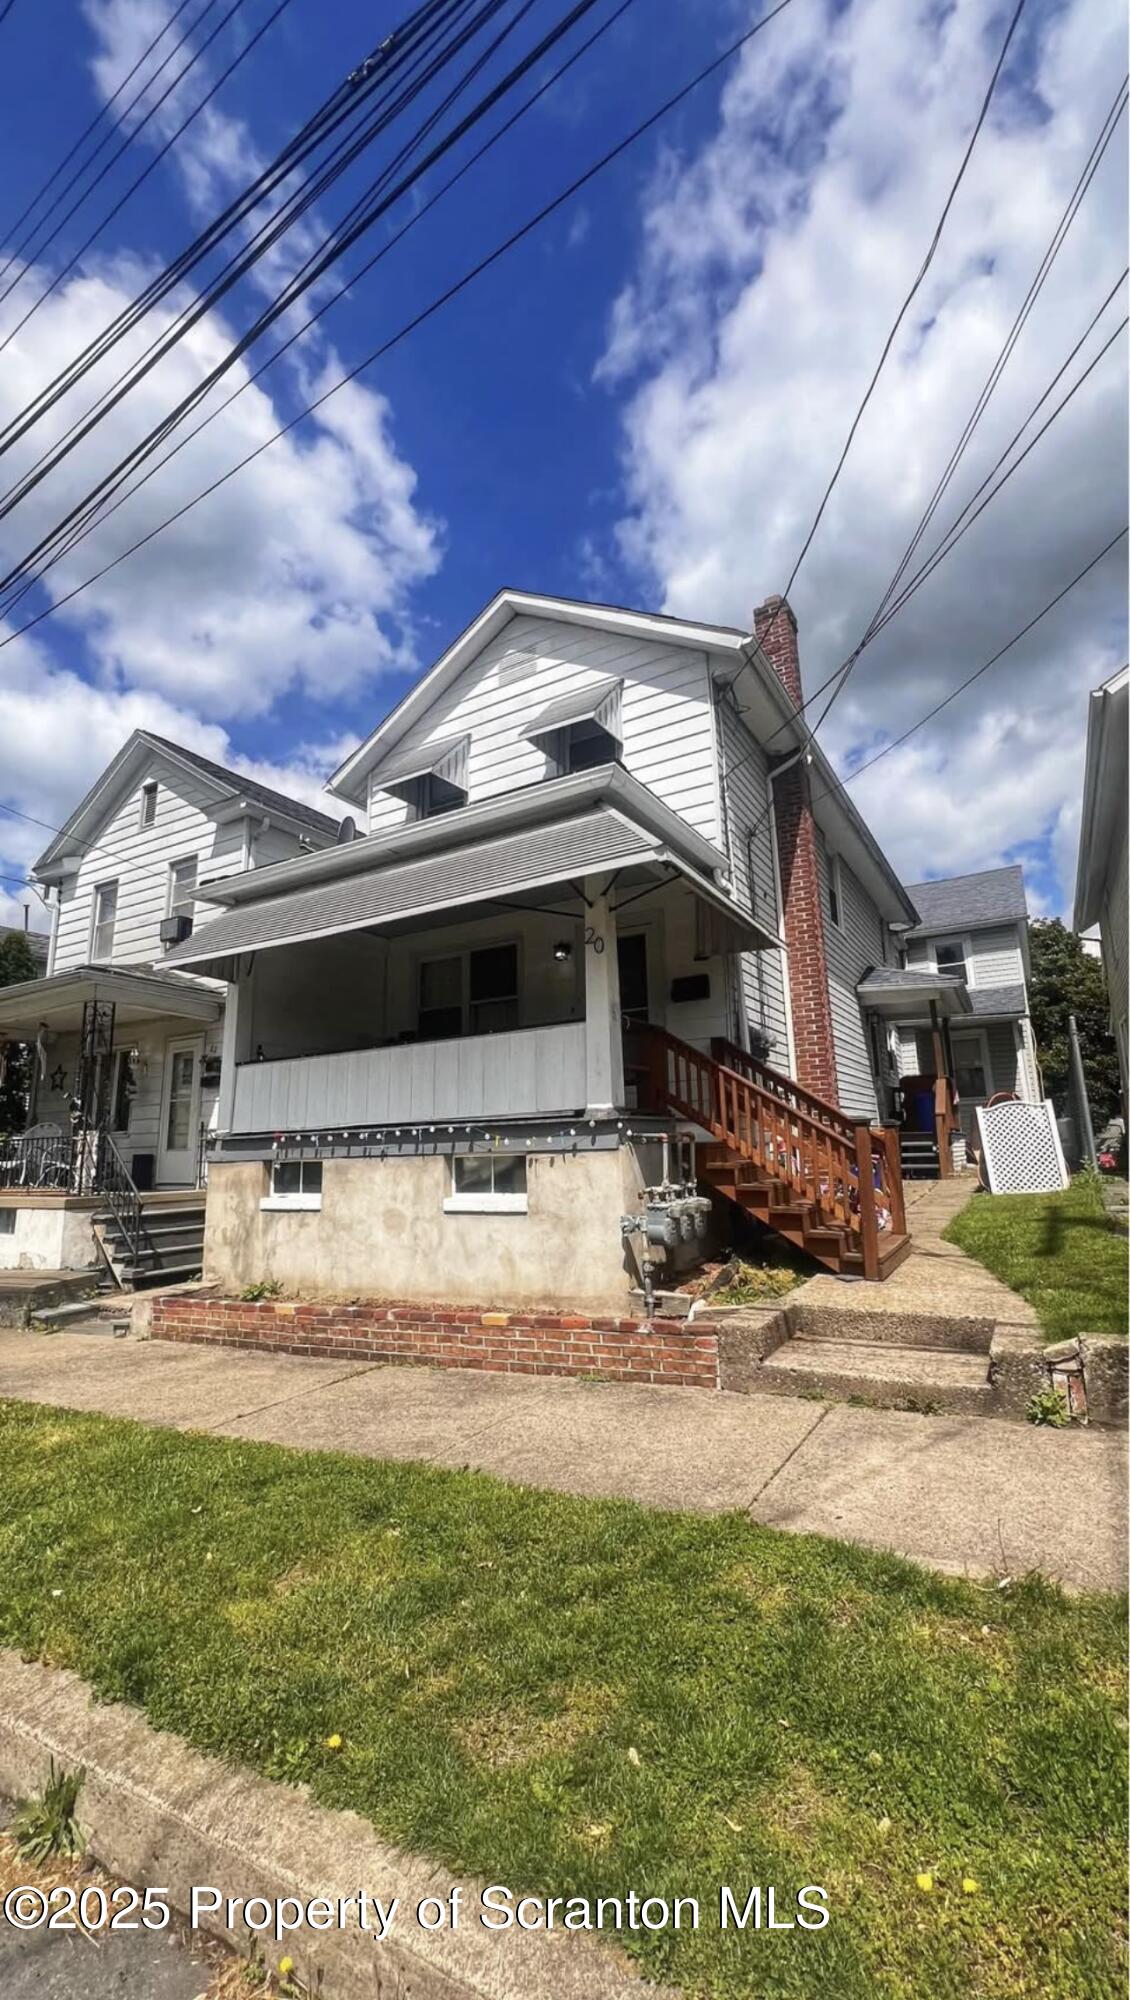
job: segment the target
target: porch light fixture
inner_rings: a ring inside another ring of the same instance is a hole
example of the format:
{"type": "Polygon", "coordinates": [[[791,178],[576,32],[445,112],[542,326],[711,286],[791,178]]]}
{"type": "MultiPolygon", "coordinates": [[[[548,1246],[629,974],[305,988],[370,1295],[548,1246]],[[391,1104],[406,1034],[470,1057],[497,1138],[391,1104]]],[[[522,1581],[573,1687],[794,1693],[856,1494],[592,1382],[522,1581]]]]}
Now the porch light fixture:
{"type": "Polygon", "coordinates": [[[553,956],[556,961],[562,963],[568,962],[572,956],[572,943],[568,940],[563,939],[557,941],[553,947],[553,956]]]}

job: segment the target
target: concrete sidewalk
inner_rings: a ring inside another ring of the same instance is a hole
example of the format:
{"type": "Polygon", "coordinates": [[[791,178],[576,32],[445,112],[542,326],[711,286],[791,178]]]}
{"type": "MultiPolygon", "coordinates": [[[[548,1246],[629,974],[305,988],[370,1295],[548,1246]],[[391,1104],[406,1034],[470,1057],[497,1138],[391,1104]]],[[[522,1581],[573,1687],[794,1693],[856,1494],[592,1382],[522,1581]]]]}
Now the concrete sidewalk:
{"type": "Polygon", "coordinates": [[[1073,1588],[1122,1588],[1126,1571],[1126,1440],[1110,1433],[1067,1433],[978,1419],[921,1416],[784,1397],[750,1397],[689,1389],[590,1384],[574,1380],[314,1360],[74,1333],[44,1334],[0,1330],[0,1395],[126,1416],[148,1423],[325,1450],[483,1470],[514,1482],[580,1494],[628,1497],[646,1505],[707,1511],[745,1508],[755,1520],[784,1529],[823,1533],[890,1550],[954,1573],[1020,1575],[1035,1568],[1073,1588]]]}

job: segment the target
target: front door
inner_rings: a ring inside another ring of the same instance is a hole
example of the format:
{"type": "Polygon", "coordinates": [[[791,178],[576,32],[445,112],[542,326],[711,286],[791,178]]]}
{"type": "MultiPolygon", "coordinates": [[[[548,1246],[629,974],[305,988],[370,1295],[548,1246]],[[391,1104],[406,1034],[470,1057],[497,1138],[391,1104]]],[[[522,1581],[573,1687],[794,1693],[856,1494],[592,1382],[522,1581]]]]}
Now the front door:
{"type": "Polygon", "coordinates": [[[993,1087],[986,1038],[982,1029],[951,1031],[955,1086],[958,1096],[958,1115],[966,1141],[974,1139],[977,1129],[976,1110],[986,1103],[993,1087]]]}
{"type": "Polygon", "coordinates": [[[170,1041],[166,1044],[163,1101],[157,1167],[157,1183],[166,1186],[194,1186],[196,1181],[200,1115],[200,1092],[203,1037],[170,1041]]]}

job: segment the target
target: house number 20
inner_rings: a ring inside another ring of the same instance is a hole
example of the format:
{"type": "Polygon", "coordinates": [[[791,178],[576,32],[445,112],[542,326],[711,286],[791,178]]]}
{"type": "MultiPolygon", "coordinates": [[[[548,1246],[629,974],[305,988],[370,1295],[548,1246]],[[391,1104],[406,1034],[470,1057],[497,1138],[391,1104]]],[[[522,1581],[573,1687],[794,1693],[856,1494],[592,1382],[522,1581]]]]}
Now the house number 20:
{"type": "Polygon", "coordinates": [[[592,926],[585,926],[585,945],[591,948],[598,956],[605,951],[605,939],[596,932],[592,926]]]}

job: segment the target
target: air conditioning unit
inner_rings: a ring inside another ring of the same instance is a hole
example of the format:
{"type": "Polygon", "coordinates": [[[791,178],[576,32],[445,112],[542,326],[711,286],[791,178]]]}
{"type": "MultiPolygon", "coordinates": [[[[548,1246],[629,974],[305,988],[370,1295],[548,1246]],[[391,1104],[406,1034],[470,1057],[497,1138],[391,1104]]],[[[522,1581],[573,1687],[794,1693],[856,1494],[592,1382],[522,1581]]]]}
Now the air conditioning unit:
{"type": "Polygon", "coordinates": [[[181,913],[162,920],[159,927],[159,936],[162,946],[171,946],[182,942],[192,934],[193,926],[192,915],[181,913]]]}

